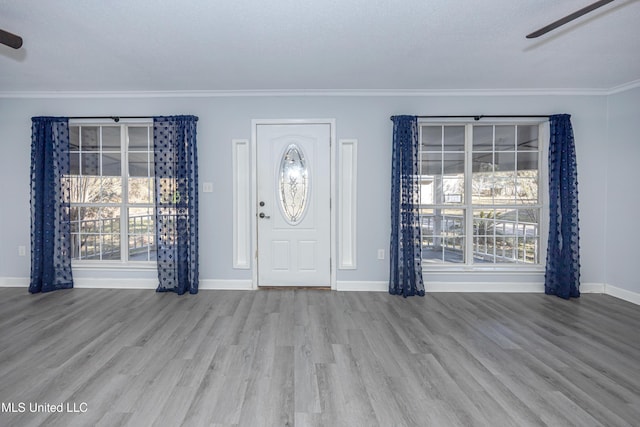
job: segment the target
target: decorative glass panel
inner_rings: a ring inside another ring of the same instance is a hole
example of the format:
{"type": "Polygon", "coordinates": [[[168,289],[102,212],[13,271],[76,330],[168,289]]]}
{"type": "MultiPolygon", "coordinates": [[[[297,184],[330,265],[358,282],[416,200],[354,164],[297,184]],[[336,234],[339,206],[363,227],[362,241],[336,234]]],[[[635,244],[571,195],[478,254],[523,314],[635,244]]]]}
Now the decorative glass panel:
{"type": "Polygon", "coordinates": [[[303,217],[306,210],[309,188],[309,175],[307,166],[301,149],[295,144],[290,144],[286,149],[280,164],[278,181],[278,185],[280,196],[280,204],[285,218],[291,225],[295,225],[299,223],[303,217]]]}

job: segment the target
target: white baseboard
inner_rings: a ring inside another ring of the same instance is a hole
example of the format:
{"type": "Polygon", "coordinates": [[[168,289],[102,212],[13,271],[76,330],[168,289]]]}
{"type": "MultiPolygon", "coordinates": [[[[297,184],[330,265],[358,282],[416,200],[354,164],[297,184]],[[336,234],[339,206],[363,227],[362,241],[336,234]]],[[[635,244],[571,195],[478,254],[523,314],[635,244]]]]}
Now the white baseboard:
{"type": "MultiPolygon", "coordinates": [[[[425,286],[426,292],[482,292],[511,293],[544,293],[544,284],[535,282],[525,283],[527,282],[517,283],[510,282],[506,283],[486,282],[462,282],[426,281],[425,286]]],[[[600,283],[582,283],[580,287],[580,292],[586,294],[607,294],[640,305],[640,294],[636,293],[620,288],[600,283]]],[[[388,281],[337,281],[336,288],[337,291],[349,291],[388,292],[388,281]]]]}
{"type": "Polygon", "coordinates": [[[336,281],[336,291],[346,291],[353,292],[357,291],[380,292],[388,292],[389,286],[389,281],[336,281]]]}
{"type": "MultiPolygon", "coordinates": [[[[511,292],[520,292],[539,293],[544,292],[544,285],[539,283],[520,283],[516,284],[510,283],[480,282],[434,282],[426,281],[425,286],[425,292],[502,292],[506,293],[511,292]]],[[[337,281],[337,291],[358,291],[381,292],[387,292],[389,288],[389,281],[337,281]]]]}
{"type": "MultiPolygon", "coordinates": [[[[491,292],[514,293],[522,292],[539,293],[544,292],[544,285],[540,283],[506,283],[484,282],[432,282],[426,281],[425,286],[426,292],[491,292]]],[[[101,288],[122,289],[157,289],[157,279],[87,278],[81,277],[74,279],[74,288],[80,288],[97,289],[101,288]]],[[[609,295],[635,304],[640,305],[640,293],[635,292],[608,284],[596,283],[583,283],[580,287],[581,293],[593,293],[609,295]]],[[[227,280],[205,279],[200,281],[199,290],[253,290],[252,280],[227,280]]],[[[347,291],[388,292],[388,281],[336,281],[336,291],[347,291]]],[[[0,288],[13,288],[17,287],[28,288],[29,284],[29,278],[23,277],[0,277],[0,288]]]]}
{"type": "MultiPolygon", "coordinates": [[[[74,280],[74,288],[103,288],[126,289],[156,289],[158,285],[158,279],[115,279],[93,278],[79,278],[74,280]]],[[[252,285],[251,280],[199,280],[199,290],[252,290],[252,285]]]]}
{"type": "Polygon", "coordinates": [[[581,283],[580,286],[580,292],[581,294],[586,293],[594,293],[601,294],[606,293],[605,290],[605,285],[601,283],[581,283]]]}
{"type": "Polygon", "coordinates": [[[21,287],[28,288],[30,283],[30,278],[14,277],[0,277],[0,287],[21,287]]]}
{"type": "Polygon", "coordinates": [[[253,290],[252,283],[251,279],[245,280],[214,280],[208,279],[206,280],[200,280],[199,285],[199,290],[253,290]]]}
{"type": "Polygon", "coordinates": [[[621,288],[606,284],[604,287],[604,293],[611,296],[630,302],[635,304],[640,305],[640,293],[638,293],[621,288]]]}
{"type": "MultiPolygon", "coordinates": [[[[530,292],[537,293],[544,292],[544,288],[543,284],[535,283],[518,283],[520,284],[507,283],[501,284],[493,282],[425,282],[425,292],[530,292]]],[[[388,292],[389,286],[389,281],[337,281],[336,291],[358,291],[381,292],[388,292]]]]}
{"type": "MultiPolygon", "coordinates": [[[[104,278],[92,278],[78,277],[74,279],[74,288],[83,289],[148,289],[155,290],[158,285],[157,279],[144,278],[140,279],[104,278]]],[[[200,280],[199,285],[199,290],[252,290],[252,280],[200,280]]],[[[5,287],[16,287],[29,288],[29,278],[0,278],[0,288],[5,287]]]]}

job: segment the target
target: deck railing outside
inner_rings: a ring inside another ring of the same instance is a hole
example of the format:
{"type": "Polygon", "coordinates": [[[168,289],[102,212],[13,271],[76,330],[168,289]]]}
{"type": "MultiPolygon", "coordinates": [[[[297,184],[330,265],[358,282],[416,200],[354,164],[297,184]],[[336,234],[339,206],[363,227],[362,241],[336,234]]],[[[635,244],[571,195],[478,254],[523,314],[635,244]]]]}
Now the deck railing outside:
{"type": "MultiPolygon", "coordinates": [[[[517,263],[539,263],[539,227],[537,223],[495,218],[474,218],[473,233],[473,257],[476,262],[517,263]]],[[[464,217],[460,215],[437,215],[421,214],[422,242],[423,249],[442,249],[460,254],[464,251],[464,217]]]]}
{"type": "MultiPolygon", "coordinates": [[[[73,260],[121,259],[120,232],[120,218],[114,218],[79,220],[77,232],[72,231],[73,260]]],[[[154,231],[149,229],[154,220],[153,215],[129,216],[128,233],[129,237],[128,241],[129,259],[132,260],[138,258],[146,260],[145,254],[155,251],[154,231]]]]}

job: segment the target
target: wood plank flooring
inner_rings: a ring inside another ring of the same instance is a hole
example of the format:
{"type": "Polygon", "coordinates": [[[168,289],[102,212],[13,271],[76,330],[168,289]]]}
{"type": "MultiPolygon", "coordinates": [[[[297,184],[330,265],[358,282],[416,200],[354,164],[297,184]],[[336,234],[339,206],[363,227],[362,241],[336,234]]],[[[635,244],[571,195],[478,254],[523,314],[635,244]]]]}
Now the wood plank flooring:
{"type": "Polygon", "coordinates": [[[0,289],[0,426],[380,426],[640,426],[640,307],[608,296],[588,294],[570,301],[539,294],[430,294],[406,299],[384,293],[358,293],[303,290],[202,291],[197,295],[158,294],[152,291],[75,289],[31,296],[23,289],[0,289]],[[63,405],[64,413],[31,411],[37,405],[63,405]]]}

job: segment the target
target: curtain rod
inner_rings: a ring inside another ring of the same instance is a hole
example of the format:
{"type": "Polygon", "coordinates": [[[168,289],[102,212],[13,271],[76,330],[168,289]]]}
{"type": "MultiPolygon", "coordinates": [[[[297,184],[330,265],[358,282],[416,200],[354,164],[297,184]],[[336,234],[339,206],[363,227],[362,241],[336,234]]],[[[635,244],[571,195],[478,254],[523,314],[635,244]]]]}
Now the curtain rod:
{"type": "MultiPolygon", "coordinates": [[[[420,115],[416,118],[435,118],[439,119],[454,118],[472,118],[477,121],[483,118],[549,118],[549,115],[420,115]]],[[[394,118],[392,116],[390,119],[394,118]]]]}
{"type": "Polygon", "coordinates": [[[110,119],[117,123],[118,122],[122,119],[151,119],[154,117],[150,116],[76,116],[72,117],[67,117],[70,119],[110,119]]]}

